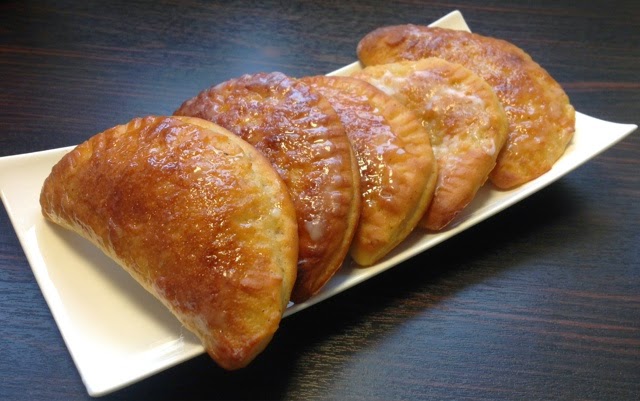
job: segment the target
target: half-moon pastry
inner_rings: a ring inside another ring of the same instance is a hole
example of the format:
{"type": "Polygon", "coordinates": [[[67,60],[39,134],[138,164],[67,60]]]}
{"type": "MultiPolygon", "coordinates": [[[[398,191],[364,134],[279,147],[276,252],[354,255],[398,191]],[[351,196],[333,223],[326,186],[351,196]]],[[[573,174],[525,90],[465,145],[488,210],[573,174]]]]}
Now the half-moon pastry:
{"type": "Polygon", "coordinates": [[[439,230],[447,226],[460,211],[469,204],[494,167],[499,153],[505,142],[508,124],[502,105],[489,85],[480,77],[463,66],[437,58],[426,58],[416,61],[406,61],[367,67],[354,75],[369,82],[393,96],[417,114],[431,136],[431,143],[438,165],[438,177],[434,197],[428,210],[421,221],[421,226],[431,230],[439,230]]]}
{"type": "Polygon", "coordinates": [[[509,120],[509,137],[489,178],[497,187],[505,189],[514,187],[534,179],[548,171],[564,152],[575,131],[575,111],[569,102],[569,98],[559,84],[523,50],[506,41],[463,31],[412,25],[401,25],[380,28],[368,34],[358,43],[358,58],[366,65],[382,64],[404,60],[416,60],[427,57],[438,57],[461,64],[484,78],[495,91],[502,103],[509,120]]]}
{"type": "Polygon", "coordinates": [[[298,275],[291,299],[298,303],[304,301],[316,293],[334,274],[341,266],[348,252],[356,227],[360,210],[359,174],[355,157],[348,138],[337,114],[326,99],[307,85],[281,73],[275,72],[245,75],[222,83],[205,90],[183,104],[174,114],[204,118],[225,127],[253,145],[270,160],[289,188],[297,212],[300,244],[299,254],[298,275]]]}
{"type": "Polygon", "coordinates": [[[286,186],[267,160],[250,145],[226,130],[207,121],[182,117],[145,117],[107,130],[92,137],[64,156],[53,168],[42,188],[40,202],[44,217],[87,238],[124,268],[136,281],[168,307],[184,326],[199,337],[210,356],[224,369],[242,368],[266,347],[277,329],[288,302],[295,278],[297,255],[297,229],[295,211],[286,186]]]}
{"type": "Polygon", "coordinates": [[[437,168],[430,143],[429,135],[416,114],[391,97],[363,80],[341,76],[315,76],[302,78],[304,82],[319,90],[329,101],[338,114],[350,139],[360,167],[362,200],[362,209],[358,226],[351,247],[351,255],[355,262],[363,266],[372,265],[383,257],[409,235],[421,219],[432,198],[437,175],[437,168]]]}

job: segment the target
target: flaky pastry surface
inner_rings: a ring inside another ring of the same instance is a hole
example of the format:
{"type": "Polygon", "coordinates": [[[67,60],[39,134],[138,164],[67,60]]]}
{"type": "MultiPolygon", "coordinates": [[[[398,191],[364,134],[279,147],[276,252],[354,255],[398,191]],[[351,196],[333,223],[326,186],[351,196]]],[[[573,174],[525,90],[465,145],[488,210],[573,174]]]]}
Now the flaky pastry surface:
{"type": "Polygon", "coordinates": [[[300,247],[299,252],[298,276],[291,298],[296,302],[302,302],[317,292],[334,274],[341,266],[348,252],[356,227],[360,211],[359,175],[356,161],[349,140],[337,115],[327,100],[307,85],[281,73],[275,72],[245,75],[222,83],[205,90],[182,105],[174,114],[199,117],[215,122],[235,133],[253,145],[269,159],[287,184],[296,208],[298,219],[300,247]]]}
{"type": "Polygon", "coordinates": [[[480,77],[461,65],[436,58],[427,58],[416,61],[405,61],[366,67],[354,76],[366,80],[394,97],[411,109],[419,116],[431,137],[431,142],[438,166],[438,178],[433,199],[421,222],[421,226],[433,230],[440,230],[450,223],[455,216],[469,204],[496,164],[496,159],[505,142],[508,124],[504,110],[496,95],[488,84],[480,77]]]}
{"type": "Polygon", "coordinates": [[[367,266],[375,263],[407,237],[420,220],[432,198],[437,175],[437,168],[431,147],[429,135],[417,115],[393,98],[364,81],[350,77],[328,76],[303,77],[304,82],[319,90],[329,101],[339,115],[355,151],[361,173],[362,210],[358,227],[351,248],[351,255],[358,264],[367,266]]]}
{"type": "Polygon", "coordinates": [[[498,188],[511,188],[529,181],[547,172],[564,152],[575,131],[575,111],[562,87],[523,50],[506,41],[473,33],[433,27],[410,25],[399,25],[380,28],[368,34],[358,43],[358,58],[366,65],[382,64],[404,60],[415,60],[427,57],[438,57],[461,64],[479,75],[491,85],[502,103],[509,120],[509,135],[505,147],[499,156],[496,167],[489,177],[498,188]]]}
{"type": "Polygon", "coordinates": [[[226,130],[207,121],[181,117],[147,117],[136,119],[93,136],[66,155],[53,168],[43,186],[40,199],[43,214],[46,218],[87,238],[117,262],[147,290],[168,307],[184,326],[197,335],[212,358],[222,367],[232,369],[243,367],[262,351],[275,333],[288,302],[296,274],[297,246],[297,228],[294,208],[285,185],[266,159],[248,144],[226,130]]]}

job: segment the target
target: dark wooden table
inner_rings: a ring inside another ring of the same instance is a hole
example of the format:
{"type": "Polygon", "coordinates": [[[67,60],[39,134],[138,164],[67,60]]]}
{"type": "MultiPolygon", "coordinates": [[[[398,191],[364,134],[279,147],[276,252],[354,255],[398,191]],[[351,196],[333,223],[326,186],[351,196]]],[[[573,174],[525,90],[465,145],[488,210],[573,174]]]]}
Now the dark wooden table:
{"type": "MultiPolygon", "coordinates": [[[[639,400],[640,392],[640,134],[634,133],[606,152],[536,194],[441,245],[353,289],[284,320],[270,347],[249,368],[231,373],[222,370],[203,355],[103,398],[107,399],[468,399],[639,400]]],[[[535,2],[462,0],[455,3],[348,1],[246,1],[224,2],[184,1],[7,1],[0,3],[0,157],[76,144],[96,133],[137,116],[170,113],[184,100],[212,84],[245,73],[277,70],[295,76],[323,74],[354,61],[357,39],[377,26],[400,23],[428,23],[458,8],[474,31],[511,40],[526,50],[563,85],[578,111],[603,119],[634,124],[640,123],[640,6],[638,1],[543,1],[535,2]]],[[[89,398],[29,266],[4,209],[0,210],[0,400],[64,400],[89,398]]]]}

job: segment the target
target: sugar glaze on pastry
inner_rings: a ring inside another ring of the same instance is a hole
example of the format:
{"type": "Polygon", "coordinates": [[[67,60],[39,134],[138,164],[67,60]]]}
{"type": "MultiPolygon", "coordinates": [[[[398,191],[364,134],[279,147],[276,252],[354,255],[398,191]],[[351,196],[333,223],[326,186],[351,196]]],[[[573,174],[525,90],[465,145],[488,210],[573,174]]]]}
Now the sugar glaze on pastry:
{"type": "Polygon", "coordinates": [[[496,160],[506,140],[508,124],[506,115],[500,102],[491,87],[480,77],[462,65],[437,58],[427,58],[414,61],[404,61],[367,67],[354,75],[369,82],[393,96],[417,114],[431,137],[431,142],[438,166],[438,177],[433,199],[421,222],[422,227],[432,230],[440,230],[447,226],[473,199],[496,164],[496,160]]]}
{"type": "Polygon", "coordinates": [[[303,302],[319,291],[341,266],[349,250],[360,214],[360,195],[358,166],[348,138],[337,114],[325,98],[306,84],[278,72],[240,76],[204,90],[184,103],[174,114],[193,116],[212,121],[228,129],[252,144],[268,158],[287,184],[296,208],[300,240],[298,276],[292,295],[294,302],[303,302]]]}
{"type": "Polygon", "coordinates": [[[295,278],[298,244],[295,211],[286,186],[267,160],[251,146],[226,130],[212,123],[195,118],[150,116],[136,119],[93,136],[66,155],[55,165],[43,185],[40,199],[43,215],[49,220],[84,236],[117,262],[138,282],[165,305],[185,326],[199,337],[210,356],[225,369],[235,369],[245,366],[263,350],[275,333],[288,302],[295,278]]]}
{"type": "Polygon", "coordinates": [[[538,64],[524,51],[513,44],[503,40],[463,31],[407,24],[379,28],[366,35],[358,44],[357,51],[360,61],[365,65],[374,65],[406,60],[416,60],[427,57],[437,57],[461,64],[485,79],[494,90],[502,103],[509,121],[509,132],[507,141],[490,176],[490,180],[498,187],[505,189],[512,188],[534,179],[548,171],[564,152],[575,131],[575,111],[562,87],[538,64]]]}
{"type": "Polygon", "coordinates": [[[321,92],[329,101],[339,115],[355,151],[361,174],[362,210],[359,224],[351,248],[351,255],[355,262],[365,267],[374,264],[391,251],[413,231],[431,201],[436,183],[437,169],[428,134],[417,115],[393,98],[363,80],[341,76],[314,76],[301,79],[321,92]]]}

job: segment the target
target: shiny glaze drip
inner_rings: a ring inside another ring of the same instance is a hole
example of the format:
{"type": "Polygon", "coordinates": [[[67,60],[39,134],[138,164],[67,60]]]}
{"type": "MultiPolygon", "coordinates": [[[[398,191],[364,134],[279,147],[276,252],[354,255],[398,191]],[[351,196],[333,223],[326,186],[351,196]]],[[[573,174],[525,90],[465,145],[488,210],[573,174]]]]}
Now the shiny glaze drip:
{"type": "MultiPolygon", "coordinates": [[[[288,186],[297,211],[300,240],[299,272],[301,277],[308,273],[324,275],[322,271],[335,271],[344,257],[355,226],[354,219],[359,212],[358,181],[356,166],[349,141],[337,116],[326,99],[306,85],[281,73],[262,73],[239,77],[210,88],[182,105],[174,114],[195,116],[212,121],[225,127],[253,145],[270,160],[288,186]]],[[[313,289],[294,297],[299,300],[316,291],[325,277],[318,281],[316,276],[304,284],[305,279],[299,279],[301,285],[308,285],[313,289]]]]}

